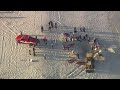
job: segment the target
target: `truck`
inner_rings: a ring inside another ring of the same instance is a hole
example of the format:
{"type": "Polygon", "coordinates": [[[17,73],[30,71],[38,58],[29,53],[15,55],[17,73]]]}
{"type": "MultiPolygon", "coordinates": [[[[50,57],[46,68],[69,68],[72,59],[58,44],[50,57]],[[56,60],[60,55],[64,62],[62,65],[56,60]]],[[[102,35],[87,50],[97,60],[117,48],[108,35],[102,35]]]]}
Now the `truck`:
{"type": "Polygon", "coordinates": [[[94,63],[93,54],[91,53],[87,53],[86,56],[86,60],[85,65],[86,73],[91,73],[95,71],[94,67],[94,63]]]}

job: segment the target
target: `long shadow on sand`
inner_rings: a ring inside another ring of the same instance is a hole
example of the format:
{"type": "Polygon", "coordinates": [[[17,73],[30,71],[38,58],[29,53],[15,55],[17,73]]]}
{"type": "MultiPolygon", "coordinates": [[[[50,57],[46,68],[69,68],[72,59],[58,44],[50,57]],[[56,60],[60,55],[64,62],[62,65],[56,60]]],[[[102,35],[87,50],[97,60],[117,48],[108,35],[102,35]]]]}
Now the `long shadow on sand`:
{"type": "Polygon", "coordinates": [[[115,40],[117,40],[116,38],[118,35],[118,33],[112,32],[114,33],[108,32],[93,32],[94,30],[92,31],[91,29],[91,32],[89,31],[88,33],[92,33],[95,35],[94,37],[98,38],[99,42],[101,46],[101,47],[105,49],[105,48],[109,48],[110,47],[114,49],[115,53],[108,52],[107,50],[103,50],[104,54],[104,55],[106,59],[105,61],[96,61],[95,64],[96,73],[100,73],[113,74],[111,75],[118,74],[119,76],[120,72],[120,69],[119,71],[120,65],[120,59],[119,61],[120,56],[118,48],[119,50],[120,48],[118,44],[118,41],[115,40]]]}
{"type": "MultiPolygon", "coordinates": [[[[119,71],[120,65],[120,59],[119,61],[120,55],[117,53],[111,53],[107,51],[102,50],[104,51],[104,55],[106,59],[105,61],[95,61],[95,65],[96,73],[100,73],[113,74],[113,75],[116,74],[120,74],[120,69],[119,71]]],[[[98,40],[102,48],[107,48],[112,46],[113,45],[115,46],[116,45],[115,51],[116,50],[120,47],[117,46],[117,41],[114,41],[117,39],[113,38],[118,35],[118,34],[114,32],[115,33],[107,32],[93,32],[96,31],[91,28],[86,28],[86,32],[90,37],[94,37],[99,39],[98,40]],[[111,39],[112,37],[112,41],[111,39]],[[103,38],[104,37],[106,38],[103,38]]],[[[49,58],[50,57],[49,59],[58,58],[58,59],[61,58],[66,58],[67,56],[68,55],[64,56],[61,56],[64,54],[60,55],[59,52],[58,54],[57,51],[65,52],[60,50],[64,50],[63,49],[62,45],[60,41],[59,42],[58,40],[56,45],[52,40],[49,40],[47,45],[46,45],[43,43],[41,44],[39,48],[43,49],[43,52],[41,53],[39,52],[37,52],[38,55],[36,56],[42,55],[44,53],[49,53],[48,54],[49,58]],[[52,49],[51,45],[52,41],[54,43],[54,47],[52,49]],[[46,52],[46,51],[44,52],[44,49],[47,49],[49,51],[49,50],[52,52],[46,52]],[[57,54],[57,55],[56,56],[55,51],[57,54]]],[[[82,48],[81,46],[81,51],[83,51],[83,52],[79,54],[83,57],[85,57],[85,53],[86,53],[88,49],[86,49],[85,43],[83,46],[82,44],[84,43],[80,43],[79,46],[82,45],[82,48]]],[[[63,30],[67,32],[68,27],[70,29],[68,30],[73,31],[73,27],[69,27],[68,26],[66,27],[61,27],[61,29],[65,29],[63,30]]],[[[48,33],[50,32],[46,32],[46,35],[47,33],[51,34],[53,34],[58,31],[51,31],[53,32],[48,33]]],[[[61,31],[57,32],[59,33],[61,33],[61,31]]],[[[40,36],[42,35],[37,35],[40,36]]],[[[77,46],[76,49],[78,48],[77,46]]],[[[78,51],[80,51],[79,49],[78,51]]],[[[79,31],[79,28],[78,29],[79,31]]]]}

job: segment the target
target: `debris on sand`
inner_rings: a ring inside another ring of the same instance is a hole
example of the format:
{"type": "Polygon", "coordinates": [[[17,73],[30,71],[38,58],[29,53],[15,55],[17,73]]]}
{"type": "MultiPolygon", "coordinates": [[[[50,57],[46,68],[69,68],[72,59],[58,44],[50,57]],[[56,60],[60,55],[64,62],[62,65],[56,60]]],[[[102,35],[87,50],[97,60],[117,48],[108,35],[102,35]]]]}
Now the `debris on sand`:
{"type": "Polygon", "coordinates": [[[114,53],[116,52],[112,49],[114,48],[109,47],[111,48],[107,48],[108,51],[112,53],[114,53]]]}

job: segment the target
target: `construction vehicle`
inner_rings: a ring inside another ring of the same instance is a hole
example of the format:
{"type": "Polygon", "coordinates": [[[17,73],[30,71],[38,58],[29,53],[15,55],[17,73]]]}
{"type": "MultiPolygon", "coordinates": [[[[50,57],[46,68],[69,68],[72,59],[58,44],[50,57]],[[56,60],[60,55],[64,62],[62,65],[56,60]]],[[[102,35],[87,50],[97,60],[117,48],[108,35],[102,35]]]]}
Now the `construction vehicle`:
{"type": "Polygon", "coordinates": [[[87,61],[85,63],[86,72],[89,73],[95,72],[94,71],[94,63],[93,54],[91,53],[86,53],[86,59],[87,61]]]}
{"type": "Polygon", "coordinates": [[[76,53],[70,54],[71,59],[67,62],[72,63],[75,61],[76,61],[76,64],[80,65],[84,65],[85,67],[86,73],[91,73],[95,71],[94,66],[94,62],[93,53],[92,52],[86,53],[86,61],[77,60],[75,54],[76,53]]]}

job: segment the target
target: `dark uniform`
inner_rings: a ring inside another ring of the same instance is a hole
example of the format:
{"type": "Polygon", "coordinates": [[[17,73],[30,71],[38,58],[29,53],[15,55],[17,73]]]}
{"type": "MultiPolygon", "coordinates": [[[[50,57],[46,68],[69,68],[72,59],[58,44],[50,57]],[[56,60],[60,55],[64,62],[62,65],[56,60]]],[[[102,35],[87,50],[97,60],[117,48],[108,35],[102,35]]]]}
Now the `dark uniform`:
{"type": "Polygon", "coordinates": [[[57,30],[57,23],[55,23],[55,27],[57,30]]]}
{"type": "Polygon", "coordinates": [[[76,27],[74,27],[74,33],[77,33],[76,27]]]}
{"type": "Polygon", "coordinates": [[[82,33],[82,28],[80,26],[80,30],[82,33]]]}
{"type": "Polygon", "coordinates": [[[53,27],[53,22],[51,20],[49,23],[49,28],[51,26],[52,29],[53,27]]]}
{"type": "Polygon", "coordinates": [[[85,32],[85,27],[83,27],[83,32],[85,32]]]}
{"type": "Polygon", "coordinates": [[[51,44],[52,49],[53,48],[53,44],[51,44]]]}
{"type": "Polygon", "coordinates": [[[77,56],[79,60],[79,53],[77,53],[77,56]]]}
{"type": "Polygon", "coordinates": [[[88,37],[88,34],[84,35],[87,37],[88,37]]]}
{"type": "Polygon", "coordinates": [[[44,30],[43,26],[41,26],[41,32],[45,31],[44,30]]]}
{"type": "Polygon", "coordinates": [[[33,46],[33,54],[35,57],[35,48],[33,46]]]}

